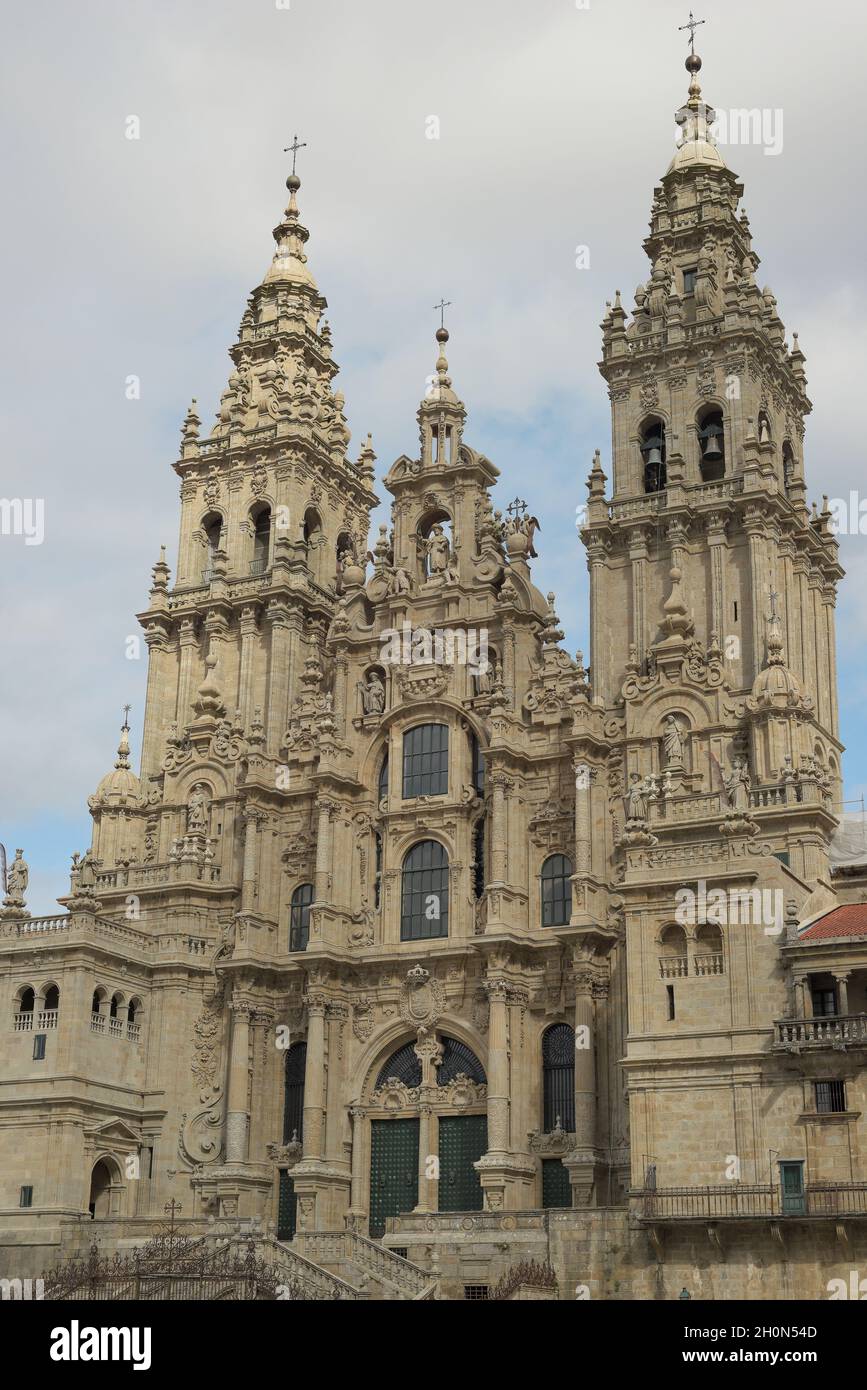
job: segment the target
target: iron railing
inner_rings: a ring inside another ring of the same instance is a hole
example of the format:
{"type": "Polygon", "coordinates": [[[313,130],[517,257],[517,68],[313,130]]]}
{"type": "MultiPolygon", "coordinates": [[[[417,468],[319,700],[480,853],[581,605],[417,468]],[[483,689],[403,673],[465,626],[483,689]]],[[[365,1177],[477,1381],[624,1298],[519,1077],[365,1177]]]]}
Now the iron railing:
{"type": "Polygon", "coordinates": [[[809,1185],[800,1193],[783,1194],[778,1187],[769,1184],[749,1185],[735,1183],[719,1186],[643,1189],[633,1191],[633,1214],[643,1221],[707,1221],[766,1218],[867,1216],[867,1183],[827,1183],[817,1182],[809,1185]]]}

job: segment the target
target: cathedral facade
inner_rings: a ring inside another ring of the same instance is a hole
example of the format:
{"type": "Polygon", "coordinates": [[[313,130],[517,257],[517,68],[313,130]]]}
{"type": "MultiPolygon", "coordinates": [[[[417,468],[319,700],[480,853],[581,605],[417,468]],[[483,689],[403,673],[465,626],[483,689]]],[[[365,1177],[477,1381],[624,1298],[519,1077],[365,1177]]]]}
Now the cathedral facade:
{"type": "Polygon", "coordinates": [[[368,550],[375,458],[369,436],[353,461],[323,297],[311,272],[293,172],[271,266],[247,301],[214,428],[204,434],[194,401],[184,421],[179,458],[180,534],[174,579],[162,554],[140,620],[150,656],[140,772],[132,771],[125,724],[115,763],[90,799],[93,845],[74,864],[61,915],[29,917],[23,855],[10,870],[0,924],[0,1004],[5,1022],[0,1133],[0,1275],[32,1275],[97,1241],[105,1251],[129,1249],[170,1217],[192,1235],[235,1223],[347,1296],[481,1298],[520,1261],[551,1265],[560,1298],[819,1297],[867,1253],[867,1155],[861,1163],[867,1034],[867,911],[859,872],[834,873],[829,856],[842,800],[833,621],[840,568],[829,513],[807,506],[803,440],[810,403],[797,335],[789,345],[772,291],[762,290],[740,183],[717,150],[693,57],[678,149],[654,194],[645,247],[652,269],[629,314],[618,296],[605,309],[600,367],[612,404],[611,464],[593,459],[581,534],[590,574],[590,660],[566,653],[553,598],[534,585],[536,519],[521,502],[496,507],[497,467],[466,439],[466,409],[450,378],[444,326],[418,418],[419,446],[387,471],[392,517],[368,550]]]}

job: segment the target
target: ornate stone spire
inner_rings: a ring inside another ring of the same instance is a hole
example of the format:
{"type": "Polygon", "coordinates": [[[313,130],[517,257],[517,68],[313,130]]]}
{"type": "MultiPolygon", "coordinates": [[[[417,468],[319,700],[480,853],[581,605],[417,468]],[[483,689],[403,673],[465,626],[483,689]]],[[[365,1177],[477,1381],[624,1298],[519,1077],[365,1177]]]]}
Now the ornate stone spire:
{"type": "Polygon", "coordinates": [[[712,127],[716,119],[716,110],[702,100],[701,87],[698,80],[698,74],[702,66],[702,59],[692,51],[685,61],[686,70],[691,74],[687,102],[675,112],[675,119],[680,131],[678,149],[669,167],[669,172],[695,165],[706,165],[721,169],[727,167],[716,145],[712,127]]]}
{"type": "Polygon", "coordinates": [[[300,223],[296,196],[301,184],[300,178],[294,172],[287,177],[286,184],[290,197],[281,222],[273,230],[276,247],[271,265],[264,278],[263,284],[287,282],[317,290],[316,282],[307,264],[307,257],[304,249],[309,238],[309,230],[300,223]]]}
{"type": "Polygon", "coordinates": [[[449,331],[442,325],[435,331],[438,350],[434,375],[429,378],[425,395],[420,405],[418,415],[421,439],[421,456],[423,464],[442,463],[456,463],[466,414],[465,406],[453,390],[445,350],[449,337],[449,331]]]}

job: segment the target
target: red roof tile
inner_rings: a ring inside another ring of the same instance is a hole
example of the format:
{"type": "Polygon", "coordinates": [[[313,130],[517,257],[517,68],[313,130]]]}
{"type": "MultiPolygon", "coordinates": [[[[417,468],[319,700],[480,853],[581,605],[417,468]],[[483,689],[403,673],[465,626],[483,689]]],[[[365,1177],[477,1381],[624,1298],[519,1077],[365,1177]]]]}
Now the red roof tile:
{"type": "Polygon", "coordinates": [[[843,904],[832,910],[814,922],[799,934],[799,940],[809,940],[846,937],[851,936],[867,936],[867,903],[843,904]]]}

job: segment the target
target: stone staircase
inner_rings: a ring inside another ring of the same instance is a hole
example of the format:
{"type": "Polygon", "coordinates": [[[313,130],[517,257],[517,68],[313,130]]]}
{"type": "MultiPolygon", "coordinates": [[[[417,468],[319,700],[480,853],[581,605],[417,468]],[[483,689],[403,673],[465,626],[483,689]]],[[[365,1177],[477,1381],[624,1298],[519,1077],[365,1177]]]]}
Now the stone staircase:
{"type": "Polygon", "coordinates": [[[437,1298],[438,1280],[417,1265],[355,1231],[339,1232],[298,1232],[291,1244],[274,1240],[272,1245],[283,1254],[287,1272],[292,1271],[298,1279],[315,1281],[317,1290],[315,1297],[370,1299],[378,1301],[425,1301],[437,1298]]]}

